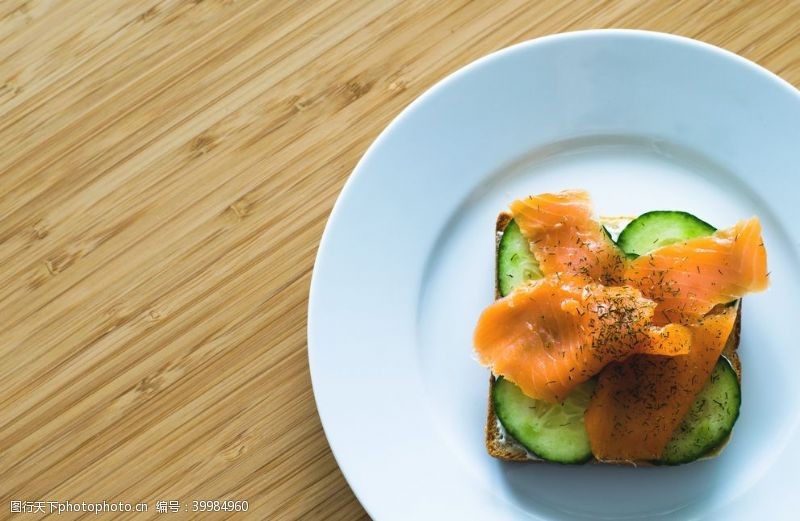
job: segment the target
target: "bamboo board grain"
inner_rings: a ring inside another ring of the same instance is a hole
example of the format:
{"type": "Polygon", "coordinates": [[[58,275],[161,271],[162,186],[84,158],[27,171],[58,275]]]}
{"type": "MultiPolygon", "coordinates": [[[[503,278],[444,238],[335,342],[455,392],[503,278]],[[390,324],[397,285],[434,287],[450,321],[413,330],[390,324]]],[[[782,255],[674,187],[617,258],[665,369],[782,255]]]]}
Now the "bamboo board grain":
{"type": "MultiPolygon", "coordinates": [[[[8,0],[0,3],[0,469],[0,519],[10,518],[10,500],[148,502],[149,513],[113,516],[125,519],[152,519],[156,500],[240,499],[249,501],[248,519],[357,519],[367,517],[345,483],[330,453],[314,407],[307,365],[305,327],[309,279],[318,240],[340,187],[370,142],[405,105],[446,74],[491,51],[540,35],[584,28],[625,27],[673,32],[716,44],[756,61],[796,85],[800,84],[800,2],[462,2],[155,0],[78,1],[8,0]]],[[[211,517],[182,512],[169,518],[211,517]]]]}

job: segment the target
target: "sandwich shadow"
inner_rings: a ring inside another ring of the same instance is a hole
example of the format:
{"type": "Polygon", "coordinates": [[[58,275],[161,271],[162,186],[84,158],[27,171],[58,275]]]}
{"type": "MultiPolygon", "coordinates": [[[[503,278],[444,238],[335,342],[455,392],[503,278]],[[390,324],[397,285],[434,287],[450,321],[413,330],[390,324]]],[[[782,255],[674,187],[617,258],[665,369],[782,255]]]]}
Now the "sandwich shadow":
{"type": "Polygon", "coordinates": [[[509,494],[520,508],[527,512],[540,514],[556,520],[570,521],[579,519],[687,519],[693,512],[702,511],[714,500],[716,486],[724,475],[721,457],[673,467],[646,467],[638,468],[610,465],[591,464],[575,466],[541,463],[497,463],[502,467],[499,473],[506,482],[509,494]]]}

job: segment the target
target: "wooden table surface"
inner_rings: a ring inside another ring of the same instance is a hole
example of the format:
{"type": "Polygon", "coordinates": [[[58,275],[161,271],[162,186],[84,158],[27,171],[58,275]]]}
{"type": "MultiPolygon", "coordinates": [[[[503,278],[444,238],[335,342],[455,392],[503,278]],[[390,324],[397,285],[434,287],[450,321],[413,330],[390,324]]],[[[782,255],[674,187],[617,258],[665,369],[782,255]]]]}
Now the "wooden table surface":
{"type": "Polygon", "coordinates": [[[800,2],[464,2],[157,0],[78,1],[4,0],[0,3],[0,482],[0,518],[41,518],[43,514],[10,514],[11,500],[148,502],[149,513],[119,516],[134,519],[156,518],[156,501],[232,499],[249,501],[248,519],[355,519],[367,517],[341,475],[326,443],[312,397],[306,351],[306,310],[310,276],[317,245],[337,193],[372,139],[414,98],[449,73],[491,51],[540,35],[584,28],[625,27],[674,32],[722,46],[759,63],[797,85],[800,81],[800,2]]]}

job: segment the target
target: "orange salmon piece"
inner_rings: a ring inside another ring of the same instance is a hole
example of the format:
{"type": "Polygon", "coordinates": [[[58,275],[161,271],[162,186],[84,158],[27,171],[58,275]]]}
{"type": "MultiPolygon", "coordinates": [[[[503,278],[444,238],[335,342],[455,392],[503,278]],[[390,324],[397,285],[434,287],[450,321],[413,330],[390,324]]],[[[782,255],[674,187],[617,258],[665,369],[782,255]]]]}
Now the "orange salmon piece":
{"type": "Polygon", "coordinates": [[[741,297],[747,293],[766,289],[768,285],[767,260],[759,219],[755,217],[738,222],[734,227],[718,231],[710,236],[697,238],[659,248],[630,262],[626,272],[627,283],[639,288],[646,297],[658,302],[656,318],[658,323],[693,321],[711,311],[716,305],[730,302],[741,297]]]}
{"type": "Polygon", "coordinates": [[[622,362],[611,364],[601,372],[595,392],[585,414],[585,422],[593,453],[599,460],[614,461],[655,460],[660,457],[669,441],[706,383],[727,342],[736,322],[738,307],[727,307],[721,313],[709,315],[688,328],[692,331],[692,345],[688,354],[671,357],[639,355],[633,356],[622,362]]]}
{"type": "Polygon", "coordinates": [[[656,304],[631,287],[608,287],[594,283],[587,283],[582,279],[551,276],[531,282],[492,304],[481,315],[474,334],[474,346],[480,362],[491,368],[492,372],[514,382],[527,396],[555,403],[563,400],[573,387],[591,378],[610,362],[623,360],[635,353],[673,356],[688,353],[691,342],[691,332],[683,326],[675,324],[658,327],[651,324],[656,304]]]}
{"type": "Polygon", "coordinates": [[[510,211],[525,238],[531,242],[531,250],[536,258],[543,273],[549,275],[558,273],[579,276],[608,285],[614,285],[621,282],[625,266],[625,257],[604,232],[601,225],[594,219],[589,193],[582,190],[567,190],[558,193],[537,195],[514,201],[510,206],[510,211]]]}

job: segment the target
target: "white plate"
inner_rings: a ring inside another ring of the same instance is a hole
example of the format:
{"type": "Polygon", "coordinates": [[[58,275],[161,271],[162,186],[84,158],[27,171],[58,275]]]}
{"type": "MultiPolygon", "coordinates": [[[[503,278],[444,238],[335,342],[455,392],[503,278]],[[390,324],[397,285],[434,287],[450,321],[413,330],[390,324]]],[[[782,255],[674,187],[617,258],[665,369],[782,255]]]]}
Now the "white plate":
{"type": "Polygon", "coordinates": [[[800,188],[800,94],[786,82],[741,57],[703,43],[658,33],[613,30],[569,33],[526,42],[485,57],[443,80],[402,112],[369,149],[347,183],[330,218],[316,260],[309,307],[309,356],[315,396],[325,431],[341,469],[366,510],[376,519],[639,519],[786,519],[800,508],[797,474],[800,464],[800,351],[797,338],[800,252],[800,188]],[[501,463],[487,456],[483,443],[488,373],[473,360],[471,336],[479,311],[493,299],[493,232],[496,215],[515,197],[572,187],[589,189],[600,215],[635,215],[650,209],[683,209],[723,227],[756,213],[763,221],[772,285],[768,292],[745,298],[741,356],[743,364],[743,404],[733,439],[720,458],[678,467],[645,469],[501,463]]]}

